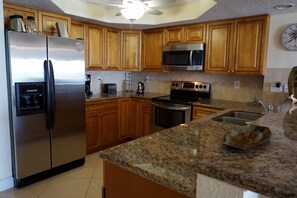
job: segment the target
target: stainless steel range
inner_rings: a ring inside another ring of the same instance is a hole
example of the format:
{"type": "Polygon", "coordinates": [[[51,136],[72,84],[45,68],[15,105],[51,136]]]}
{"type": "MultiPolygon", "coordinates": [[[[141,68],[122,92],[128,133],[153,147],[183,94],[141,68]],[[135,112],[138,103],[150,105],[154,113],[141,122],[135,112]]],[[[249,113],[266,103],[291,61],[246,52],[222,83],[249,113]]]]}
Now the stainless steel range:
{"type": "Polygon", "coordinates": [[[210,99],[211,84],[207,83],[200,82],[178,81],[171,81],[171,90],[169,96],[157,97],[152,99],[153,111],[152,128],[154,132],[162,130],[166,128],[169,128],[191,121],[192,110],[192,106],[193,102],[201,101],[205,100],[210,99]]]}

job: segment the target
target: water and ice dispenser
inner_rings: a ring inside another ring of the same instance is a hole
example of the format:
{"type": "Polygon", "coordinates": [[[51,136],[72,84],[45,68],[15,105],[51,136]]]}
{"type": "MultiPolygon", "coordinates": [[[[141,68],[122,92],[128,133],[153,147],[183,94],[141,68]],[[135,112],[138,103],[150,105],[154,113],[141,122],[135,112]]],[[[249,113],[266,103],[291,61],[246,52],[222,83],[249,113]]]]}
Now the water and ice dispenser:
{"type": "Polygon", "coordinates": [[[17,116],[29,115],[38,113],[42,113],[46,111],[45,98],[45,86],[44,82],[34,82],[32,83],[15,83],[15,87],[16,93],[15,91],[16,103],[16,112],[17,116]]]}

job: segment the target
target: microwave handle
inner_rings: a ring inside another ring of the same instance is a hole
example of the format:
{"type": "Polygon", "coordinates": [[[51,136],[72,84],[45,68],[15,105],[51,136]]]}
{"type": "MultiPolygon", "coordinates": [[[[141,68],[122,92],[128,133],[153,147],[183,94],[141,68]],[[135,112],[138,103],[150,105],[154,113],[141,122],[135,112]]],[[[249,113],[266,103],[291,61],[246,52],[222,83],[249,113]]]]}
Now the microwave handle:
{"type": "Polygon", "coordinates": [[[193,56],[193,50],[190,51],[189,59],[189,63],[192,67],[193,63],[193,58],[192,60],[193,56]]]}

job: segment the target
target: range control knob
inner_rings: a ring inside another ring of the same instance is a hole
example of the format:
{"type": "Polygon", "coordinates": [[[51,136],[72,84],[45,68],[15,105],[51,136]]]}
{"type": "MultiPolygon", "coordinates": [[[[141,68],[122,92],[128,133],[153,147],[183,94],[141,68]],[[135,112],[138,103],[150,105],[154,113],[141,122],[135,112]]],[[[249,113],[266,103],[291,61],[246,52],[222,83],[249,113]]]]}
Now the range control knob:
{"type": "Polygon", "coordinates": [[[199,88],[202,89],[202,85],[199,85],[199,88]]]}
{"type": "Polygon", "coordinates": [[[195,88],[198,89],[200,87],[197,85],[195,85],[195,88]]]}
{"type": "Polygon", "coordinates": [[[205,85],[202,87],[205,89],[208,87],[205,85]]]}
{"type": "Polygon", "coordinates": [[[175,83],[172,83],[172,86],[175,86],[175,83]]]}

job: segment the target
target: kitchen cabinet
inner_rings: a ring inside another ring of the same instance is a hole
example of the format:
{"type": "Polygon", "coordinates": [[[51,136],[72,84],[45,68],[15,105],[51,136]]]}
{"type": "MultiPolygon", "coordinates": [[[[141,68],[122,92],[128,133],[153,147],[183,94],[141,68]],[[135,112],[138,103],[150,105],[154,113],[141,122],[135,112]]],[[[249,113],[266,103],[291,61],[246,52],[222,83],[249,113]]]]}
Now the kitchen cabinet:
{"type": "Polygon", "coordinates": [[[235,32],[234,36],[235,46],[235,51],[234,55],[235,59],[234,66],[234,73],[239,74],[255,74],[255,75],[259,74],[264,75],[266,62],[267,47],[269,26],[269,16],[258,16],[260,17],[255,17],[239,19],[235,19],[235,32]]]}
{"type": "Polygon", "coordinates": [[[165,45],[176,44],[180,44],[199,43],[204,43],[205,41],[205,24],[193,24],[195,25],[190,25],[173,27],[165,28],[164,33],[164,35],[165,45]]]}
{"type": "Polygon", "coordinates": [[[192,120],[197,119],[199,119],[210,115],[217,112],[221,111],[222,109],[213,108],[209,107],[193,106],[192,116],[192,120]]]}
{"type": "Polygon", "coordinates": [[[122,57],[121,70],[136,71],[140,71],[141,67],[141,31],[134,31],[124,30],[121,32],[122,42],[121,46],[122,52],[122,57]]]}
{"type": "Polygon", "coordinates": [[[263,15],[261,16],[241,18],[232,20],[225,20],[217,22],[212,22],[207,24],[207,34],[206,47],[207,45],[205,68],[205,73],[228,74],[262,75],[265,73],[267,48],[269,25],[269,15],[263,15]]]}
{"type": "Polygon", "coordinates": [[[152,117],[151,112],[151,101],[147,99],[142,99],[132,98],[131,101],[131,108],[132,116],[131,114],[132,120],[132,135],[135,139],[136,138],[142,137],[146,135],[151,134],[151,128],[152,120],[151,122],[152,117]]]}
{"type": "Polygon", "coordinates": [[[73,39],[84,39],[85,30],[84,26],[85,25],[79,22],[73,21],[71,22],[70,35],[69,37],[73,39]]]}
{"type": "Polygon", "coordinates": [[[108,28],[106,28],[105,31],[105,39],[104,37],[105,43],[105,65],[104,69],[109,70],[119,70],[121,61],[120,62],[121,54],[121,35],[120,30],[108,28]]]}
{"type": "Polygon", "coordinates": [[[147,30],[143,31],[143,43],[142,50],[143,48],[142,59],[142,70],[145,71],[162,71],[162,57],[163,37],[163,29],[155,29],[153,30],[147,30]]]}
{"type": "Polygon", "coordinates": [[[38,11],[37,9],[29,8],[31,7],[22,6],[10,3],[4,2],[3,3],[3,8],[4,24],[5,28],[9,28],[10,26],[10,21],[9,16],[14,15],[19,15],[23,16],[23,18],[24,22],[25,22],[28,16],[33,16],[35,19],[37,27],[38,25],[38,11]]]}
{"type": "Polygon", "coordinates": [[[86,107],[86,133],[87,153],[91,153],[110,146],[116,144],[118,140],[119,128],[119,112],[120,114],[119,106],[119,102],[116,98],[115,100],[107,100],[99,101],[87,102],[86,107]]]}
{"type": "Polygon", "coordinates": [[[48,35],[57,36],[58,34],[58,32],[56,26],[56,22],[61,22],[65,24],[68,34],[70,33],[71,20],[70,16],[63,15],[39,10],[38,13],[38,22],[39,30],[42,31],[43,34],[48,35]]]}
{"type": "Polygon", "coordinates": [[[119,138],[122,139],[129,138],[131,135],[131,119],[133,115],[131,113],[131,99],[129,98],[122,98],[124,99],[120,99],[120,122],[119,127],[120,125],[119,134],[119,138]]]}
{"type": "Polygon", "coordinates": [[[86,25],[85,35],[86,55],[87,59],[86,60],[87,69],[90,70],[103,70],[104,68],[104,28],[100,26],[92,25],[86,25]]]}
{"type": "Polygon", "coordinates": [[[228,73],[228,72],[232,66],[233,56],[232,50],[233,42],[233,20],[224,20],[224,21],[209,23],[207,25],[207,30],[206,49],[205,72],[208,73],[228,73]]]}

